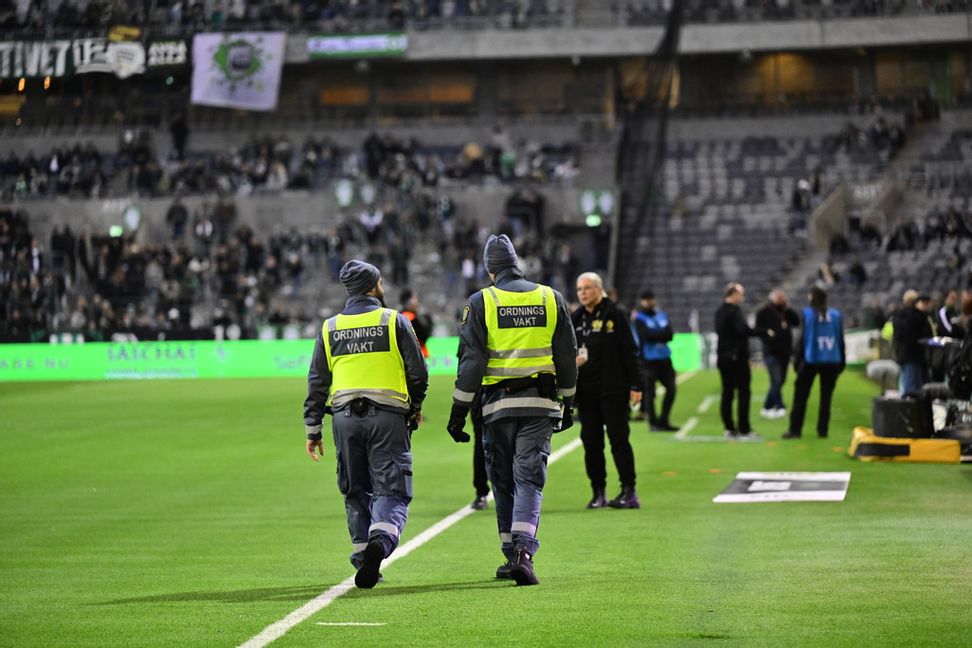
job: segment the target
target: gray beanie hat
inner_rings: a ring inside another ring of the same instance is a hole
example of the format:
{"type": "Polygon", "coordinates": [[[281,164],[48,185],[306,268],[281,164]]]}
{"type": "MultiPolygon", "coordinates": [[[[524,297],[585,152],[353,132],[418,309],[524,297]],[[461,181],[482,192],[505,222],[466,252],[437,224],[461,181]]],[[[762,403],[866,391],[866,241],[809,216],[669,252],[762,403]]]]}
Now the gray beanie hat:
{"type": "Polygon", "coordinates": [[[352,259],[345,264],[340,271],[339,275],[339,279],[346,289],[349,297],[364,295],[375,287],[381,278],[380,270],[372,264],[354,259],[352,259]]]}
{"type": "Polygon", "coordinates": [[[508,268],[515,267],[517,263],[517,255],[513,245],[509,238],[504,233],[498,236],[492,234],[487,241],[484,248],[483,259],[484,265],[488,273],[495,274],[501,270],[508,268]]]}

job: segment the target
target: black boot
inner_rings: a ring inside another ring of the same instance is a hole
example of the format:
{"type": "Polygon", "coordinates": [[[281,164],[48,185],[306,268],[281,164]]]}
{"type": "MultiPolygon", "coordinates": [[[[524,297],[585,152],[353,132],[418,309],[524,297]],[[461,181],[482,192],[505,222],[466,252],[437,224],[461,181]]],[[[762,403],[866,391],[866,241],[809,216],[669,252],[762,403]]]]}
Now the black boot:
{"type": "Polygon", "coordinates": [[[377,540],[372,540],[368,544],[363,553],[362,560],[362,565],[358,570],[355,576],[355,584],[358,588],[369,589],[373,588],[381,579],[380,568],[381,563],[385,556],[383,544],[377,540]]]}
{"type": "Polygon", "coordinates": [[[598,509],[606,507],[608,503],[606,498],[604,488],[600,489],[594,489],[592,498],[586,507],[589,509],[598,509]]]}
{"type": "Polygon", "coordinates": [[[535,573],[532,560],[532,556],[523,549],[517,549],[511,562],[511,576],[518,586],[536,585],[540,582],[535,573]]]}
{"type": "Polygon", "coordinates": [[[509,560],[498,567],[495,574],[496,579],[511,579],[512,577],[511,573],[513,565],[509,560]]]}
{"type": "Polygon", "coordinates": [[[618,496],[608,502],[608,505],[613,508],[626,509],[640,509],[640,502],[633,486],[623,486],[618,496]]]}
{"type": "Polygon", "coordinates": [[[486,495],[477,495],[470,507],[474,510],[485,510],[488,506],[488,501],[486,495]]]}

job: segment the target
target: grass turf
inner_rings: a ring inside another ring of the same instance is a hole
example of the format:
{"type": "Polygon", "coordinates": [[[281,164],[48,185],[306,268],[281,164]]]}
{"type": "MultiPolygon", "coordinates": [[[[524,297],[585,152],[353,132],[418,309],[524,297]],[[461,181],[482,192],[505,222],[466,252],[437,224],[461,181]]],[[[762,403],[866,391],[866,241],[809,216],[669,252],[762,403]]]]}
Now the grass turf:
{"type": "MultiPolygon", "coordinates": [[[[513,641],[537,645],[968,645],[972,630],[968,596],[972,574],[972,466],[862,464],[845,455],[852,426],[868,422],[874,386],[850,371],[839,381],[829,440],[812,437],[816,401],[812,401],[803,441],[776,442],[786,423],[754,420],[768,441],[760,444],[677,442],[669,434],[649,433],[645,423],[632,423],[643,509],[586,511],[589,490],[579,449],[550,467],[536,563],[542,585],[523,589],[491,578],[501,559],[492,511],[474,514],[383,571],[387,582],[370,591],[352,591],[289,632],[274,645],[502,645],[513,641]],[[719,505],[710,502],[740,470],[850,470],[853,474],[846,502],[719,505]],[[375,627],[320,626],[318,622],[385,623],[375,627]]],[[[0,646],[235,646],[351,574],[343,505],[336,488],[331,443],[324,461],[316,465],[304,455],[300,413],[304,387],[302,380],[243,380],[12,384],[0,386],[0,575],[0,646]]],[[[414,436],[415,499],[403,542],[472,500],[470,445],[455,446],[444,431],[452,380],[436,378],[426,409],[426,423],[414,436]]],[[[697,414],[702,399],[718,392],[718,376],[704,371],[681,386],[673,419],[700,418],[690,437],[721,434],[716,404],[697,414]]],[[[576,428],[555,437],[555,448],[577,437],[576,428]]],[[[763,374],[758,371],[754,391],[766,390],[763,374]]]]}

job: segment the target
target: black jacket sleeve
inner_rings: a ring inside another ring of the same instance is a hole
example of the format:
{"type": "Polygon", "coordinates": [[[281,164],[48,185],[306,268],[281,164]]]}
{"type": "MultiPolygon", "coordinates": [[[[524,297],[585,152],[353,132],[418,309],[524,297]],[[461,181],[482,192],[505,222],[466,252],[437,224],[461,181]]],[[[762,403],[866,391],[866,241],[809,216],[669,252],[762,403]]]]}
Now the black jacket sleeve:
{"type": "Polygon", "coordinates": [[[730,324],[739,337],[753,337],[765,335],[766,329],[761,327],[757,324],[757,328],[751,328],[748,324],[741,310],[736,310],[730,324]]]}
{"type": "Polygon", "coordinates": [[[322,334],[318,334],[316,341],[308,373],[308,391],[304,406],[304,420],[306,432],[309,438],[320,438],[325,405],[328,399],[332,378],[327,362],[326,353],[323,346],[322,334]]]}
{"type": "Polygon", "coordinates": [[[655,343],[666,343],[671,342],[674,336],[670,323],[664,327],[659,329],[654,329],[647,327],[642,321],[635,319],[635,328],[638,340],[642,342],[655,343]]]}
{"type": "Polygon", "coordinates": [[[459,327],[458,369],[453,398],[453,404],[469,407],[480,388],[487,366],[488,359],[486,342],[487,336],[485,321],[485,309],[482,292],[477,292],[470,297],[463,311],[459,327]]]}
{"type": "Polygon", "coordinates": [[[762,308],[756,313],[755,322],[756,327],[760,329],[769,329],[772,325],[772,317],[773,317],[768,308],[762,308]]]}

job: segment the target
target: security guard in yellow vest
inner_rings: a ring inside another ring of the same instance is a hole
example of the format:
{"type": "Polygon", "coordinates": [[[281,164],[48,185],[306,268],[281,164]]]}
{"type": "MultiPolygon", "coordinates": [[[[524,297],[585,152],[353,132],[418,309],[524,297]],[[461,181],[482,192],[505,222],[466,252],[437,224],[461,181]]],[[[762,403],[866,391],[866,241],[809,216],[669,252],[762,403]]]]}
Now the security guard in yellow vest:
{"type": "Polygon", "coordinates": [[[496,578],[512,578],[518,586],[538,584],[532,559],[539,546],[537,534],[552,432],[571,427],[570,410],[576,386],[576,341],[564,298],[551,288],[528,281],[516,266],[516,251],[506,235],[489,237],[484,251],[484,265],[494,284],[472,295],[464,309],[460,325],[459,365],[448,431],[456,442],[469,442],[470,436],[462,430],[471,403],[480,391],[483,422],[483,442],[489,479],[492,484],[501,546],[506,561],[497,571],[496,578]]]}
{"type": "Polygon", "coordinates": [[[380,563],[394,551],[405,524],[412,495],[412,458],[410,448],[411,431],[421,422],[421,407],[428,386],[428,372],[412,327],[403,315],[384,307],[382,279],[376,266],[353,259],[343,266],[339,276],[349,295],[343,313],[326,320],[318,337],[308,375],[308,394],[304,407],[308,454],[316,462],[323,453],[322,422],[325,412],[331,413],[334,445],[336,451],[338,488],[344,497],[353,550],[350,560],[357,570],[354,583],[361,588],[372,588],[380,579],[380,563]]]}

